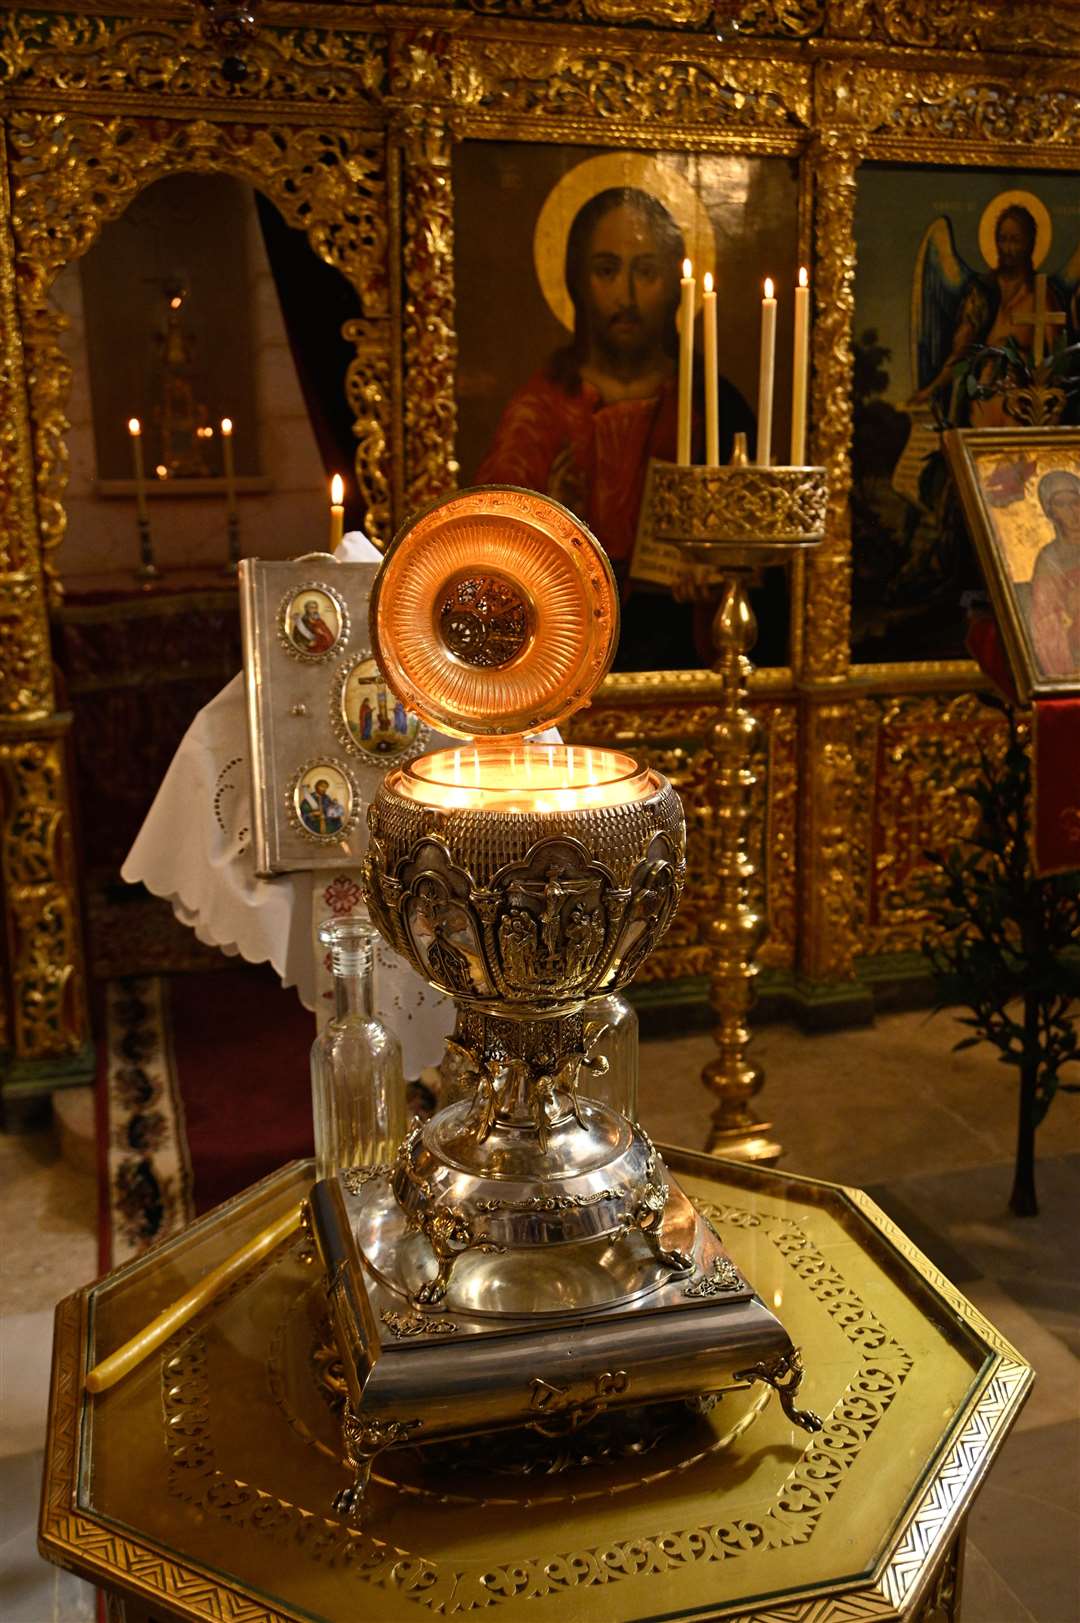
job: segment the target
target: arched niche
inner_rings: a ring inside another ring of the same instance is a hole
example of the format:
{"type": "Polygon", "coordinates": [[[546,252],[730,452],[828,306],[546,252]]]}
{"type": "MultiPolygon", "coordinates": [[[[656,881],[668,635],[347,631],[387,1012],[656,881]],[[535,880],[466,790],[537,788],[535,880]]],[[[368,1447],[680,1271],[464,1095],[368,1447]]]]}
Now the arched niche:
{"type": "Polygon", "coordinates": [[[19,112],[9,122],[9,154],[16,295],[23,338],[30,421],[40,563],[48,592],[57,592],[56,550],[64,536],[66,517],[68,402],[73,374],[63,341],[67,317],[49,295],[62,269],[88,251],[106,223],[118,219],[142,189],[182,172],[230,175],[266,195],[289,226],[303,230],[314,253],[344,276],[359,296],[362,313],[344,333],[354,351],[344,382],[356,436],[355,473],[363,525],[374,533],[384,533],[390,520],[387,468],[390,350],[386,185],[383,136],[371,129],[320,131],[288,126],[19,112]]]}

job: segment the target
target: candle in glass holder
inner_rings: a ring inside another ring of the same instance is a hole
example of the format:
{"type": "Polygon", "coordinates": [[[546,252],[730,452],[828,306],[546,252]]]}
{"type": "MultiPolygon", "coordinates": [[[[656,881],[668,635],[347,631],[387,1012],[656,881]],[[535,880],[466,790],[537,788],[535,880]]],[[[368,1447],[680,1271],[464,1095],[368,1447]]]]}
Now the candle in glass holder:
{"type": "Polygon", "coordinates": [[[684,259],[680,303],[677,445],[677,462],[682,465],[690,464],[691,454],[693,355],[693,341],[695,289],[691,260],[684,259]]]}
{"type": "Polygon", "coordinates": [[[226,490],[226,507],[228,520],[235,520],[237,515],[233,442],[233,424],[231,418],[225,417],[220,422],[223,448],[223,461],[226,490]]]}
{"type": "Polygon", "coordinates": [[[771,450],[777,306],[772,278],[765,278],[762,303],[757,438],[757,465],[764,467],[771,466],[771,450]]]}
{"type": "Polygon", "coordinates": [[[342,478],[338,473],[332,477],[330,486],[331,496],[329,549],[332,553],[342,541],[344,530],[344,484],[342,478]]]}
{"type": "Polygon", "coordinates": [[[146,521],[147,513],[141,427],[140,419],[133,417],[128,422],[128,430],[131,438],[137,512],[137,516],[140,521],[146,521]]]}
{"type": "Polygon", "coordinates": [[[719,466],[718,363],[716,297],[711,272],[706,272],[704,276],[703,311],[703,333],[704,355],[706,462],[707,466],[719,466]]]}
{"type": "Polygon", "coordinates": [[[809,298],[808,275],[805,267],[800,267],[798,284],[795,291],[794,332],[794,351],[791,443],[790,459],[792,466],[804,466],[806,458],[806,431],[808,375],[809,315],[809,298]]]}

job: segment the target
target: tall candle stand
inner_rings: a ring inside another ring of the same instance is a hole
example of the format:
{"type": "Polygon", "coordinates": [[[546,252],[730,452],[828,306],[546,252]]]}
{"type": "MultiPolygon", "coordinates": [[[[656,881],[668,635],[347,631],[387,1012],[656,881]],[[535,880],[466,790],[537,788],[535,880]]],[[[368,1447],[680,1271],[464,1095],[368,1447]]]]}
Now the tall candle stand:
{"type": "Polygon", "coordinates": [[[748,844],[752,792],[757,779],[752,760],[757,723],[746,703],[757,627],[747,594],[748,577],[759,565],[784,562],[820,542],[824,532],[827,489],[825,469],[814,467],[763,467],[742,463],[715,467],[654,463],[650,485],[650,520],[654,538],[678,546],[689,566],[707,565],[713,593],[719,576],[719,601],[712,627],[716,671],[723,681],[722,694],[709,739],[714,762],[709,791],[716,832],[714,867],[718,882],[716,912],[703,931],[710,950],[710,996],[717,1053],[703,1068],[702,1083],[718,1098],[707,1143],[707,1151],[747,1161],[773,1162],[782,1154],[753,1103],[764,1082],[763,1070],[748,1058],[748,1020],[758,968],[756,957],[766,925],[750,902],[750,883],[757,869],[748,844]]]}

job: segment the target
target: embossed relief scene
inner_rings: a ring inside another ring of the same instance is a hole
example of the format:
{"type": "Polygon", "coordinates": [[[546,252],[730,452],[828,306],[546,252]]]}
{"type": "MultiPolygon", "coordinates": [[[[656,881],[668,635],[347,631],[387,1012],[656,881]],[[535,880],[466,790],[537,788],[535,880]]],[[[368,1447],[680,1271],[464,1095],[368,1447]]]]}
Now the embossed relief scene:
{"type": "MultiPolygon", "coordinates": [[[[1080,183],[1077,176],[1024,170],[923,169],[867,164],[859,172],[855,224],[857,259],[853,338],[852,653],[858,661],[942,659],[964,657],[963,594],[982,589],[982,579],[942,451],[941,427],[1005,427],[1013,423],[1000,398],[980,399],[971,391],[993,372],[995,354],[1010,340],[1030,362],[1033,352],[1036,275],[1046,275],[1050,342],[1061,347],[1080,341],[1080,183]],[[989,353],[967,365],[975,348],[989,353]]],[[[1064,408],[1063,423],[1080,421],[1080,399],[1074,394],[1064,408]]]]}
{"type": "MultiPolygon", "coordinates": [[[[591,524],[613,564],[622,594],[622,634],[614,668],[630,670],[701,668],[713,663],[708,628],[714,606],[675,602],[670,589],[636,577],[633,565],[649,459],[673,460],[676,452],[676,314],[682,261],[689,258],[699,279],[709,272],[717,286],[721,462],[730,458],[735,433],[744,432],[754,453],[760,305],[764,274],[786,290],[796,281],[797,168],[784,159],[469,141],[454,150],[458,451],[461,481],[520,484],[552,494],[591,524]]],[[[783,569],[772,569],[754,596],[759,625],[755,662],[775,666],[788,662],[789,593],[783,569]]],[[[792,300],[780,300],[774,443],[786,444],[790,429],[792,300]]],[[[693,404],[692,450],[696,461],[705,457],[700,316],[695,334],[699,373],[693,404]]]]}

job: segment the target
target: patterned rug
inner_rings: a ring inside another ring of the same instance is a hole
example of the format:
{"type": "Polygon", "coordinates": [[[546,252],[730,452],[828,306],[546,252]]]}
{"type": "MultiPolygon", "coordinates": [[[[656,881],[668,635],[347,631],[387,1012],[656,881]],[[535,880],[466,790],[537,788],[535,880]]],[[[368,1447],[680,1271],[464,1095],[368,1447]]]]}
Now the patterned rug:
{"type": "Polygon", "coordinates": [[[175,1060],[166,980],[158,976],[111,981],[105,988],[105,1034],[99,1078],[99,1172],[101,1179],[100,1266],[115,1267],[184,1227],[194,1216],[193,1181],[175,1060]]]}

